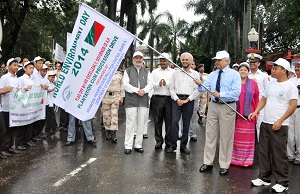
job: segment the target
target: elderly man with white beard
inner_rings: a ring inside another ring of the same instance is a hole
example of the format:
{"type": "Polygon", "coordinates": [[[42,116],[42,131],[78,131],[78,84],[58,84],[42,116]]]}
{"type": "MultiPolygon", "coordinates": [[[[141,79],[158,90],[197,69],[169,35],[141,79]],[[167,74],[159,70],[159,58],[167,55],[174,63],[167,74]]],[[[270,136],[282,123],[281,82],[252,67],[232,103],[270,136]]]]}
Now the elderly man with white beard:
{"type": "Polygon", "coordinates": [[[143,131],[145,123],[148,119],[147,116],[148,106],[149,106],[147,93],[152,89],[152,81],[151,76],[149,71],[142,66],[143,62],[143,55],[140,51],[136,51],[133,55],[133,66],[128,67],[124,72],[123,81],[125,92],[125,99],[124,103],[126,114],[126,120],[125,145],[125,154],[130,154],[133,146],[134,138],[134,133],[136,130],[136,137],[134,145],[134,150],[141,153],[145,152],[142,147],[143,137],[143,131]]]}

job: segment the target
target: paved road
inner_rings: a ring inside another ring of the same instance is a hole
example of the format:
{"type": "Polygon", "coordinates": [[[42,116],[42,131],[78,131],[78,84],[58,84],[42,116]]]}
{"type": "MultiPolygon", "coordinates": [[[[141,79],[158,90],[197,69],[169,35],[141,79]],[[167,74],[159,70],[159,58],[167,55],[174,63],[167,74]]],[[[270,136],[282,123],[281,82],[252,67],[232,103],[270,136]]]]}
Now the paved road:
{"type": "MultiPolygon", "coordinates": [[[[144,148],[145,152],[142,154],[133,151],[130,155],[125,155],[123,146],[125,130],[125,119],[124,110],[121,110],[120,117],[120,129],[117,135],[119,143],[115,144],[105,140],[104,134],[101,130],[99,118],[93,120],[95,134],[98,141],[97,149],[89,145],[83,140],[82,134],[77,135],[77,143],[68,147],[64,146],[66,139],[66,133],[62,132],[52,136],[40,143],[35,147],[18,155],[12,157],[7,160],[0,160],[0,194],[13,193],[62,193],[66,194],[81,193],[170,193],[235,193],[243,194],[250,193],[271,193],[271,187],[252,187],[250,183],[251,179],[256,178],[258,173],[257,159],[253,167],[246,168],[231,166],[228,176],[220,177],[218,173],[219,171],[218,163],[216,160],[213,171],[206,173],[199,173],[199,168],[202,164],[204,142],[205,126],[200,126],[197,130],[198,138],[198,142],[189,142],[188,147],[191,151],[190,155],[182,154],[178,151],[172,154],[166,153],[164,149],[160,150],[154,150],[155,141],[154,136],[153,120],[150,116],[148,139],[144,139],[144,148]]],[[[290,165],[290,187],[288,193],[299,193],[300,187],[300,166],[290,165]]]]}

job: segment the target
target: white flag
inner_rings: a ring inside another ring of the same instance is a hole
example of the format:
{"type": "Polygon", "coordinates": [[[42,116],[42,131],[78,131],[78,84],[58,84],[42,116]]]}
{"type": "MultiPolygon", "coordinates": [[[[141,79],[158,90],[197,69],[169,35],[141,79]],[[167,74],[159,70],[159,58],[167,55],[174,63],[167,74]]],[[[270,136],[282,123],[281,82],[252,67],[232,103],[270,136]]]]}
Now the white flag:
{"type": "Polygon", "coordinates": [[[63,47],[62,47],[58,44],[56,42],[55,49],[55,60],[60,61],[58,62],[63,62],[65,58],[65,55],[63,51],[63,47]]]}
{"type": "Polygon", "coordinates": [[[69,113],[81,120],[84,121],[91,119],[95,114],[99,107],[103,97],[114,75],[118,68],[135,36],[119,26],[101,14],[85,4],[81,4],[76,22],[72,34],[70,42],[70,47],[67,51],[66,57],[59,76],[53,96],[55,104],[64,109],[69,113]]]}

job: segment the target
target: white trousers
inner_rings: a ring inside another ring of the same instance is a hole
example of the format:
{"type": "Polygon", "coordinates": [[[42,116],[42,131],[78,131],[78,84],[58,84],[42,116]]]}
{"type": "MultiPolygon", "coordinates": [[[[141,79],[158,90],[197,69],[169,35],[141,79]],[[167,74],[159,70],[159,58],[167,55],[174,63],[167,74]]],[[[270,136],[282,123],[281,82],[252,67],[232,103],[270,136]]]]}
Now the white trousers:
{"type": "Polygon", "coordinates": [[[143,133],[145,124],[148,120],[147,113],[148,115],[148,108],[146,107],[132,107],[128,108],[125,108],[126,114],[126,124],[125,141],[124,143],[125,149],[132,149],[134,140],[134,133],[136,130],[136,135],[134,148],[142,148],[143,137],[143,133]]]}
{"type": "Polygon", "coordinates": [[[296,160],[300,161],[300,121],[300,108],[297,108],[294,113],[290,116],[289,120],[288,139],[287,149],[287,153],[289,160],[296,160]]]}

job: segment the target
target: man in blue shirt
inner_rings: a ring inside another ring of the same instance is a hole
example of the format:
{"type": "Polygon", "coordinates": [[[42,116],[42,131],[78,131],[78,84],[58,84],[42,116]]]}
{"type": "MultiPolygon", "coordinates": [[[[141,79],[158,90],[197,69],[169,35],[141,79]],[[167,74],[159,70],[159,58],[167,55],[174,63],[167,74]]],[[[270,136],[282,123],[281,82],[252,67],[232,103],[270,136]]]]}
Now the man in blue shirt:
{"type": "MultiPolygon", "coordinates": [[[[231,162],[233,145],[235,122],[236,113],[223,102],[225,102],[235,110],[236,106],[241,90],[241,79],[239,73],[229,67],[230,61],[229,54],[225,51],[219,51],[214,58],[216,61],[217,70],[211,73],[203,84],[208,89],[213,92],[210,95],[212,101],[210,103],[208,107],[208,112],[206,126],[206,139],[204,151],[204,162],[199,171],[204,172],[210,170],[213,166],[213,161],[214,161],[218,136],[220,137],[219,154],[220,175],[226,175],[231,162]]],[[[207,90],[202,86],[202,82],[198,79],[194,81],[199,85],[198,92],[204,92],[207,90]]]]}

